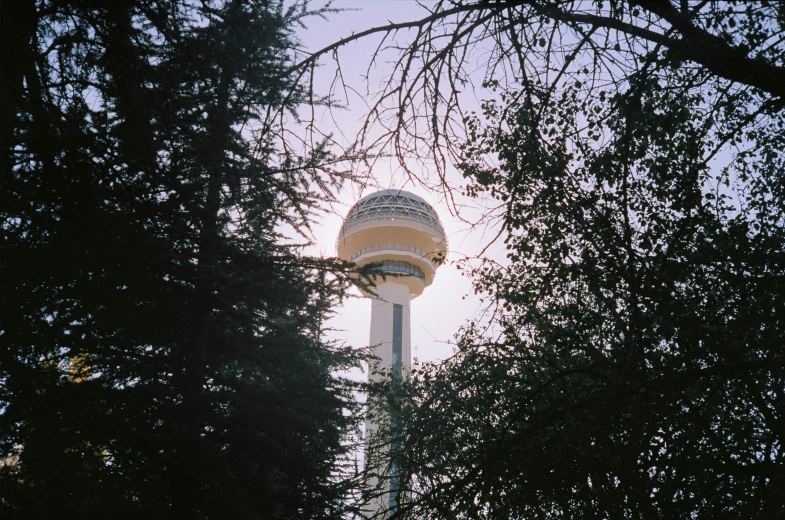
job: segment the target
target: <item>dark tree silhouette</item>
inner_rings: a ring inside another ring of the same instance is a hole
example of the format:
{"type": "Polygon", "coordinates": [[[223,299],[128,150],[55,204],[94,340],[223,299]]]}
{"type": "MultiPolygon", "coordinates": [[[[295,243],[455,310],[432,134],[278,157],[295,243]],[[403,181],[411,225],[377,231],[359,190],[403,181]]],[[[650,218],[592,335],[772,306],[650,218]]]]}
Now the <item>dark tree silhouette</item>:
{"type": "Polygon", "coordinates": [[[391,146],[401,159],[420,156],[439,166],[440,179],[421,179],[443,189],[449,200],[455,188],[444,174],[452,164],[464,175],[466,194],[487,197],[508,255],[503,261],[466,262],[489,306],[488,320],[467,325],[458,338],[458,353],[442,367],[425,367],[398,396],[404,424],[401,467],[412,476],[399,517],[428,518],[782,518],[785,483],[785,359],[782,347],[785,340],[785,176],[785,89],[785,11],[781,2],[647,1],[454,1],[424,4],[429,13],[420,19],[369,29],[335,43],[326,52],[373,33],[386,35],[373,60],[395,53],[394,70],[371,106],[367,129],[382,123],[388,131],[373,144],[391,146]],[[476,114],[461,109],[466,94],[486,99],[476,114]]]}
{"type": "Polygon", "coordinates": [[[336,518],[343,510],[347,474],[342,466],[357,417],[351,384],[333,374],[358,362],[355,354],[323,340],[322,322],[347,288],[344,265],[303,256],[291,239],[306,236],[314,217],[347,175],[329,166],[339,161],[319,142],[308,155],[294,155],[285,124],[303,102],[320,102],[288,71],[297,28],[312,12],[301,2],[195,2],[134,0],[125,2],[7,2],[3,4],[2,281],[3,315],[3,515],[9,518],[89,517],[109,518],[336,518]]]}

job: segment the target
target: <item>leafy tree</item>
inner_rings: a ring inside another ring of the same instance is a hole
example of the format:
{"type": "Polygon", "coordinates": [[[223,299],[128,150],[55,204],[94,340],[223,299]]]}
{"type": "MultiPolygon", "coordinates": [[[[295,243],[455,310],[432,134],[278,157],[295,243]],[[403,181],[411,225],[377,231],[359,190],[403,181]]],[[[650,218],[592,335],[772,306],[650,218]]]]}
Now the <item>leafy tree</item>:
{"type": "MultiPolygon", "coordinates": [[[[422,19],[371,29],[336,43],[331,49],[364,35],[386,32],[403,50],[389,85],[380,93],[369,119],[389,123],[389,141],[402,156],[412,153],[436,159],[443,174],[452,161],[466,177],[466,194],[492,198],[508,254],[504,261],[469,264],[477,289],[488,299],[492,318],[468,325],[458,337],[458,353],[442,367],[425,368],[407,389],[401,465],[411,476],[408,502],[398,516],[433,518],[782,518],[785,483],[785,360],[783,353],[785,216],[784,13],[781,2],[563,2],[530,0],[489,2],[436,2],[422,19]],[[460,91],[480,89],[485,100],[478,115],[462,112],[460,91]],[[480,55],[485,69],[472,71],[480,55]],[[400,42],[408,29],[413,35],[409,43],[400,42]]],[[[448,177],[438,180],[449,196],[448,177]]]]}
{"type": "Polygon", "coordinates": [[[329,166],[340,161],[320,142],[307,154],[296,155],[287,126],[303,102],[322,103],[290,71],[295,29],[314,13],[304,2],[164,1],[131,0],[122,2],[20,2],[3,4],[3,369],[3,515],[9,517],[334,518],[343,512],[348,473],[343,465],[357,416],[350,383],[333,374],[360,361],[355,353],[323,340],[322,322],[348,286],[343,264],[305,257],[293,240],[307,239],[311,220],[348,175],[329,166]]]}
{"type": "MultiPolygon", "coordinates": [[[[775,518],[783,514],[781,494],[785,480],[781,424],[785,370],[783,354],[783,220],[781,132],[785,121],[778,116],[748,131],[771,139],[771,147],[742,146],[727,167],[713,171],[707,160],[720,132],[747,116],[744,105],[725,105],[717,115],[701,111],[699,90],[677,87],[693,80],[677,69],[641,84],[634,122],[623,109],[628,100],[609,105],[567,89],[552,122],[536,122],[538,103],[512,102],[496,125],[483,129],[467,146],[465,170],[474,180],[470,190],[488,192],[504,203],[508,263],[485,262],[475,270],[477,289],[490,297],[494,312],[489,331],[478,324],[466,328],[459,339],[460,352],[443,371],[428,372],[422,380],[423,402],[413,413],[409,440],[410,466],[426,493],[421,505],[437,517],[445,517],[444,507],[457,516],[499,518],[683,518],[775,518]],[[488,168],[472,160],[489,151],[499,154],[499,168],[488,168]],[[593,129],[581,137],[577,124],[593,129]]],[[[486,115],[503,113],[492,103],[486,104],[486,115]]]]}

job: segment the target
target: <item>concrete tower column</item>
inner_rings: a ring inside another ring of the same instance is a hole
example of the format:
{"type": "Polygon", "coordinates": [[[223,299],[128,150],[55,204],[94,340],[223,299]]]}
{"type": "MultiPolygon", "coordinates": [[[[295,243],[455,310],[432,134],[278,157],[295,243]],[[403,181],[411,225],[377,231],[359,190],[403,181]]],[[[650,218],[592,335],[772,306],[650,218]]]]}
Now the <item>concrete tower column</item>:
{"type": "MultiPolygon", "coordinates": [[[[389,367],[394,371],[403,370],[398,375],[405,373],[410,368],[411,356],[410,311],[411,296],[408,286],[393,282],[394,278],[388,277],[388,281],[377,285],[376,291],[379,297],[372,300],[371,323],[369,345],[374,346],[376,356],[380,359],[379,363],[380,367],[389,367]],[[400,313],[400,327],[398,321],[400,313]]],[[[379,375],[371,373],[371,377],[379,375]]]]}
{"type": "MultiPolygon", "coordinates": [[[[372,381],[377,381],[388,375],[398,379],[407,375],[411,365],[411,304],[411,298],[409,286],[389,281],[378,284],[376,288],[377,297],[371,300],[372,307],[369,345],[373,346],[374,355],[378,358],[379,371],[372,370],[369,376],[372,381]]],[[[370,518],[386,517],[385,510],[394,511],[399,501],[400,478],[395,461],[389,457],[395,446],[395,439],[379,439],[376,434],[378,425],[370,419],[366,422],[366,467],[385,476],[382,483],[376,476],[369,478],[368,487],[379,494],[367,507],[366,516],[370,518]]]]}

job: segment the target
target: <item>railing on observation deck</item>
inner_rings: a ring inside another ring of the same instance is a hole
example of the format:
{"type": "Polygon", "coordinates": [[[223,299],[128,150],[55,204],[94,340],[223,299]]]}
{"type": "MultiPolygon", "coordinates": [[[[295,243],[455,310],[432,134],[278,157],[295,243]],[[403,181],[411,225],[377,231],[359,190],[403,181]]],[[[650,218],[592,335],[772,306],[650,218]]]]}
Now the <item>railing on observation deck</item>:
{"type": "Polygon", "coordinates": [[[444,242],[447,238],[443,227],[437,218],[428,214],[423,211],[413,211],[408,208],[403,209],[395,208],[384,208],[352,213],[347,217],[341,229],[337,242],[340,242],[347,230],[363,222],[374,220],[389,218],[396,218],[413,221],[422,224],[435,231],[438,238],[444,242]]]}

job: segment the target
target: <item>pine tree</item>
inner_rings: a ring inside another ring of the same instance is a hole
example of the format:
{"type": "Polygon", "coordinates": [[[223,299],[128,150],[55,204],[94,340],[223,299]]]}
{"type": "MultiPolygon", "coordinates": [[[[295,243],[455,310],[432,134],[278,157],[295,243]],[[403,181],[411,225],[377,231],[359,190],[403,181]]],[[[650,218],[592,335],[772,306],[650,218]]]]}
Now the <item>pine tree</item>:
{"type": "Polygon", "coordinates": [[[324,341],[320,324],[347,288],[342,265],[303,256],[284,233],[307,235],[309,223],[345,176],[322,166],[334,159],[321,144],[305,156],[296,156],[283,144],[283,125],[311,95],[289,71],[296,29],[312,12],[301,2],[130,2],[27,2],[5,45],[3,148],[3,385],[4,513],[10,517],[43,518],[51,516],[213,518],[334,518],[343,506],[339,461],[349,449],[344,439],[354,426],[352,386],[332,373],[358,362],[354,354],[324,341]]]}

